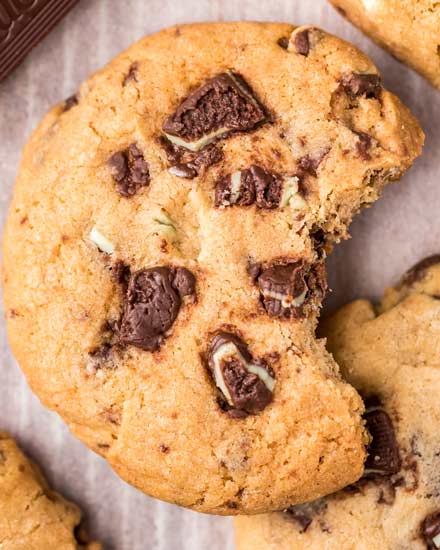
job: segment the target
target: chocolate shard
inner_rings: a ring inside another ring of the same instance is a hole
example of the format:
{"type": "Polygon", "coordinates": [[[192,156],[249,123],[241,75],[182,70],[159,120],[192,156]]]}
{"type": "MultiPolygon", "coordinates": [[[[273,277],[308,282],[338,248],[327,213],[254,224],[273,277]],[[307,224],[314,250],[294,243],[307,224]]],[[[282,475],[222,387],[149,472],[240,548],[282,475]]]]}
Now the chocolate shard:
{"type": "Polygon", "coordinates": [[[318,169],[321,164],[330,151],[331,147],[326,147],[317,151],[304,156],[300,158],[298,162],[300,170],[309,174],[317,178],[318,169]]]}
{"type": "Polygon", "coordinates": [[[138,66],[140,65],[136,61],[131,64],[127,73],[123,81],[123,87],[128,86],[126,85],[133,81],[137,83],[138,66]]]}
{"type": "Polygon", "coordinates": [[[260,412],[272,401],[275,379],[272,371],[266,362],[260,359],[254,360],[245,342],[235,334],[223,331],[219,331],[212,337],[207,354],[210,373],[221,394],[224,409],[229,412],[232,418],[242,418],[249,414],[256,414],[260,412]]]}
{"type": "Polygon", "coordinates": [[[78,105],[78,98],[76,94],[74,94],[66,99],[64,102],[63,108],[64,112],[66,112],[73,108],[74,106],[78,105]]]}
{"type": "Polygon", "coordinates": [[[52,29],[79,0],[38,0],[30,1],[8,0],[0,3],[0,81],[8,75],[14,68],[20,64],[25,57],[52,29]]]}
{"type": "Polygon", "coordinates": [[[398,473],[401,467],[401,462],[398,445],[392,421],[390,417],[377,400],[372,405],[368,406],[364,417],[366,421],[366,426],[370,434],[372,439],[367,450],[368,455],[365,464],[365,468],[364,475],[376,475],[389,476],[398,473]]]}
{"type": "Polygon", "coordinates": [[[150,181],[149,165],[145,159],[143,154],[139,147],[136,143],[132,143],[127,149],[115,153],[109,158],[108,163],[112,177],[115,182],[117,191],[123,196],[128,198],[134,196],[141,188],[149,185],[150,181]]]}
{"type": "Polygon", "coordinates": [[[192,179],[200,175],[211,166],[219,162],[223,159],[223,151],[214,144],[210,144],[202,150],[196,152],[190,151],[182,147],[171,143],[165,136],[161,136],[160,143],[164,147],[169,165],[169,172],[175,176],[187,179],[192,179]]]}
{"type": "Polygon", "coordinates": [[[356,149],[358,153],[360,158],[364,160],[371,160],[371,156],[370,152],[373,144],[373,140],[371,136],[363,132],[355,132],[358,137],[356,144],[356,149]]]}
{"type": "Polygon", "coordinates": [[[299,505],[297,506],[292,506],[286,509],[285,512],[291,518],[295,520],[298,524],[300,528],[300,532],[302,533],[306,532],[311,523],[312,523],[313,519],[310,514],[299,505]]]}
{"type": "Polygon", "coordinates": [[[425,518],[421,525],[421,535],[428,549],[438,550],[440,547],[440,511],[436,511],[425,518]]]}
{"type": "Polygon", "coordinates": [[[163,130],[167,138],[174,144],[193,151],[199,151],[215,140],[226,136],[234,132],[251,131],[268,120],[265,110],[241,76],[235,73],[230,72],[219,74],[208,81],[192,93],[182,102],[173,115],[169,116],[163,124],[163,130]]]}
{"type": "Polygon", "coordinates": [[[165,266],[161,266],[138,271],[131,275],[127,290],[119,332],[119,342],[125,345],[132,345],[146,351],[156,351],[166,337],[168,332],[174,324],[182,304],[182,297],[191,294],[195,294],[195,279],[192,273],[184,268],[175,269],[165,266]]]}
{"type": "Polygon", "coordinates": [[[263,269],[257,279],[257,283],[260,290],[262,302],[268,314],[273,317],[299,317],[302,313],[302,307],[307,297],[308,289],[306,282],[306,277],[307,271],[301,260],[282,264],[275,264],[263,269]]]}
{"type": "Polygon", "coordinates": [[[346,75],[341,80],[342,86],[346,92],[354,97],[366,97],[368,100],[373,98],[377,99],[380,97],[382,90],[380,74],[369,74],[351,73],[350,75],[346,75]]]}

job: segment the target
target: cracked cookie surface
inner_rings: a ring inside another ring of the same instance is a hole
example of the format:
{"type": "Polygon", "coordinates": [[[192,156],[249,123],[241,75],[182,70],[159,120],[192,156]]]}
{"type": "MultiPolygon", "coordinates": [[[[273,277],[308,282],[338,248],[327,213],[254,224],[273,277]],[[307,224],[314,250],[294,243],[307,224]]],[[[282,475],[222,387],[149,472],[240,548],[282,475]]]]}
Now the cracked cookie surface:
{"type": "Polygon", "coordinates": [[[381,46],[390,51],[395,57],[411,66],[431,82],[435,87],[440,88],[440,3],[432,0],[330,0],[340,13],[381,46]]]}
{"type": "Polygon", "coordinates": [[[77,436],[108,460],[121,476],[150,495],[206,512],[226,514],[263,512],[321,496],[356,480],[362,472],[365,440],[362,399],[340,378],[337,366],[315,335],[317,317],[326,286],[323,262],[333,243],[345,237],[352,215],[376,199],[385,183],[400,176],[420,153],[423,135],[416,121],[398,99],[382,88],[376,66],[354,47],[314,27],[296,28],[285,24],[225,23],[174,27],[141,40],[82,85],[75,98],[49,112],[26,146],[4,239],[3,283],[11,346],[33,389],[46,405],[60,413],[77,436]]]}
{"type": "Polygon", "coordinates": [[[312,550],[316,549],[341,550],[412,550],[440,548],[440,448],[438,395],[440,387],[440,255],[421,262],[407,273],[396,287],[387,290],[381,303],[376,306],[365,300],[358,300],[344,307],[332,317],[323,322],[322,331],[328,338],[328,347],[340,366],[343,376],[357,388],[364,397],[367,412],[364,416],[372,438],[363,476],[358,482],[331,496],[306,504],[294,506],[284,512],[238,519],[236,524],[237,550],[312,550]]]}
{"type": "Polygon", "coordinates": [[[94,542],[87,542],[87,537],[80,523],[81,517],[79,509],[73,504],[65,500],[58,494],[50,489],[38,468],[23,453],[12,438],[4,432],[0,432],[0,548],[7,550],[102,550],[101,544],[94,542]]]}

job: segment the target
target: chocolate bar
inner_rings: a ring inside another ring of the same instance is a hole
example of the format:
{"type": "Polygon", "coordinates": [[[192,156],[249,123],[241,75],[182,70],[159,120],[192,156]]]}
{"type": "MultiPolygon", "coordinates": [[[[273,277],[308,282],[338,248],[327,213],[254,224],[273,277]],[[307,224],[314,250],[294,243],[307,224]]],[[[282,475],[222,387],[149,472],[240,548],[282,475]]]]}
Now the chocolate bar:
{"type": "Polygon", "coordinates": [[[8,75],[24,58],[49,32],[61,19],[79,0],[0,0],[0,81],[8,75]]]}

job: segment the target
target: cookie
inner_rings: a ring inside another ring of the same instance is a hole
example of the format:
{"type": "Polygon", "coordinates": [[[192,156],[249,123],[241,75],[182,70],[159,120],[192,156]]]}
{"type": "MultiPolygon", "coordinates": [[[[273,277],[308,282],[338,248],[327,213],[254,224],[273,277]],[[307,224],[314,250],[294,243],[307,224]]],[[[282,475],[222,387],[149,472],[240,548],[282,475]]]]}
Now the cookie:
{"type": "Polygon", "coordinates": [[[0,431],[0,547],[6,550],[101,550],[101,544],[94,542],[89,542],[83,528],[80,524],[81,516],[79,509],[73,504],[65,500],[58,494],[51,490],[36,465],[27,458],[8,434],[0,431]]]}
{"type": "Polygon", "coordinates": [[[440,89],[440,5],[430,0],[373,0],[329,0],[339,12],[381,46],[390,51],[396,58],[409,65],[421,74],[435,86],[440,89]]]}
{"type": "Polygon", "coordinates": [[[364,396],[366,408],[365,420],[372,438],[363,476],[358,482],[331,496],[289,508],[286,512],[237,519],[237,550],[293,549],[364,550],[411,550],[440,548],[440,448],[438,394],[440,387],[440,255],[424,261],[408,272],[397,287],[387,290],[381,303],[376,307],[366,300],[358,300],[344,307],[323,325],[328,338],[328,348],[334,355],[344,375],[364,396]]]}
{"type": "Polygon", "coordinates": [[[354,213],[377,198],[384,183],[401,175],[420,152],[423,135],[416,121],[399,100],[382,88],[377,68],[354,47],[316,28],[280,24],[226,23],[175,27],[141,40],[80,87],[78,94],[48,114],[26,146],[4,239],[3,282],[11,345],[33,389],[47,406],[61,414],[77,437],[105,457],[122,477],[150,495],[205,512],[227,514],[263,512],[321,496],[356,480],[363,470],[365,434],[361,420],[364,405],[354,390],[340,379],[337,366],[315,336],[316,321],[326,286],[324,258],[336,241],[347,236],[347,227],[354,213]]]}

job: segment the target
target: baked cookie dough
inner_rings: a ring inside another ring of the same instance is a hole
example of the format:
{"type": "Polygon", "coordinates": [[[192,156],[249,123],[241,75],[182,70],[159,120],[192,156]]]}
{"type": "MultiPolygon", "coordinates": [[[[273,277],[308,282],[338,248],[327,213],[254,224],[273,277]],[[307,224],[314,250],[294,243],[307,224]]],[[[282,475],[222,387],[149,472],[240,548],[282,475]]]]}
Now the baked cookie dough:
{"type": "Polygon", "coordinates": [[[376,199],[385,183],[400,176],[420,152],[424,136],[415,119],[397,98],[382,88],[380,76],[372,62],[352,46],[316,28],[280,24],[224,23],[177,26],[141,40],[82,85],[78,94],[49,112],[26,146],[4,239],[3,281],[11,346],[33,389],[47,406],[61,414],[79,439],[104,456],[123,478],[150,495],[205,512],[224,514],[264,512],[321,496],[357,480],[363,471],[365,435],[361,418],[364,405],[354,389],[341,380],[337,366],[315,335],[316,320],[326,287],[324,258],[334,242],[345,237],[353,214],[376,199]]]}
{"type": "Polygon", "coordinates": [[[343,308],[323,325],[328,339],[328,348],[334,355],[344,375],[365,397],[367,426],[373,436],[363,478],[358,482],[335,494],[308,504],[291,507],[286,512],[238,519],[236,523],[237,550],[322,550],[416,550],[440,548],[440,410],[438,406],[440,382],[440,255],[425,260],[409,271],[396,288],[387,290],[381,303],[376,307],[366,300],[358,300],[343,308]]]}
{"type": "Polygon", "coordinates": [[[395,57],[411,66],[438,88],[440,88],[440,4],[432,0],[330,0],[340,13],[358,27],[376,42],[391,52],[395,57]]]}
{"type": "Polygon", "coordinates": [[[38,468],[23,453],[12,438],[4,432],[0,432],[0,548],[7,550],[102,550],[101,544],[88,542],[84,530],[80,525],[81,515],[79,509],[73,504],[65,500],[61,496],[50,489],[38,468]]]}

